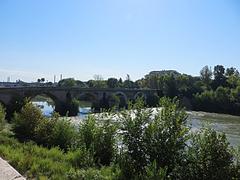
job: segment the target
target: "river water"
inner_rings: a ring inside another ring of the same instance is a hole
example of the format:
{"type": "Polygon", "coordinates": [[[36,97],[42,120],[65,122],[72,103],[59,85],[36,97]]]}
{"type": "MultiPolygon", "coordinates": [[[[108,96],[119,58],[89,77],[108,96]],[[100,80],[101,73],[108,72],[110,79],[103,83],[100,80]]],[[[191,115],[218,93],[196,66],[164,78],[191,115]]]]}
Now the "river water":
{"type": "MultiPolygon", "coordinates": [[[[240,145],[240,116],[234,116],[222,114],[212,113],[201,112],[189,111],[188,114],[188,123],[191,127],[191,130],[194,131],[198,130],[203,126],[209,126],[215,129],[216,131],[225,133],[229,141],[232,146],[236,146],[240,145]]],[[[45,116],[50,116],[54,109],[54,107],[46,102],[33,102],[36,106],[40,107],[42,111],[45,116]]],[[[92,109],[88,107],[82,108],[80,106],[78,117],[74,117],[75,121],[79,121],[84,119],[91,110],[92,109]]]]}
{"type": "Polygon", "coordinates": [[[193,131],[200,129],[203,126],[209,126],[219,132],[224,132],[226,135],[229,141],[232,146],[239,146],[240,144],[240,116],[235,116],[223,114],[213,113],[200,112],[196,112],[192,111],[193,112],[188,112],[188,121],[191,125],[193,131]]]}

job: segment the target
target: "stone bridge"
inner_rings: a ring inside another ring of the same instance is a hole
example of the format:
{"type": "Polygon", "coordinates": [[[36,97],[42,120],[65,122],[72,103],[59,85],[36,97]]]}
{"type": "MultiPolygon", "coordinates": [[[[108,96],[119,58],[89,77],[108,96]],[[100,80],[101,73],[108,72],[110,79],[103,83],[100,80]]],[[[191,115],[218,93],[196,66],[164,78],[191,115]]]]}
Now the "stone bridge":
{"type": "Polygon", "coordinates": [[[12,88],[0,88],[0,101],[7,109],[14,105],[19,104],[24,98],[28,98],[32,99],[38,95],[44,95],[50,98],[54,101],[55,105],[55,111],[61,113],[59,114],[64,115],[68,110],[67,105],[71,100],[76,99],[80,100],[89,101],[97,105],[101,108],[101,102],[105,101],[109,101],[113,95],[119,97],[121,104],[126,105],[129,100],[134,100],[140,96],[145,98],[145,101],[149,95],[159,95],[159,91],[155,89],[125,89],[121,88],[117,89],[101,88],[77,88],[73,87],[69,88],[61,87],[14,87],[12,88]]]}

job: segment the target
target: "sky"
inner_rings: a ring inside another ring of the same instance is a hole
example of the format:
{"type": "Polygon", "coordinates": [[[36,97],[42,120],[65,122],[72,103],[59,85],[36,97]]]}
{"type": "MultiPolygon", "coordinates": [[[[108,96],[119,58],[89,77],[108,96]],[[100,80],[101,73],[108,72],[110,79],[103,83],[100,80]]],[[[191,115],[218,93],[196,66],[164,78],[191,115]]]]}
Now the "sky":
{"type": "Polygon", "coordinates": [[[219,64],[229,67],[235,67],[240,70],[240,0],[234,0],[20,0],[0,0],[0,81],[7,81],[7,77],[11,77],[11,81],[21,80],[31,82],[43,77],[52,82],[55,74],[58,81],[61,73],[64,78],[71,77],[85,81],[92,78],[96,73],[106,79],[110,77],[125,78],[128,73],[133,80],[139,79],[151,71],[173,69],[185,74],[198,75],[203,66],[208,65],[212,67],[219,64]]]}

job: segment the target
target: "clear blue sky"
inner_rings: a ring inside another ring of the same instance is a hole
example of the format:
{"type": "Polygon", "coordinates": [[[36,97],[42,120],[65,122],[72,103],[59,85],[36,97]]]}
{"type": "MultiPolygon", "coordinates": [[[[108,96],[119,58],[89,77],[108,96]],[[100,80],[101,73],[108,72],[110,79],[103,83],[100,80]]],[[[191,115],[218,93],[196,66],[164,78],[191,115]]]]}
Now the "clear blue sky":
{"type": "Polygon", "coordinates": [[[40,77],[45,77],[52,82],[54,74],[83,80],[92,79],[94,74],[100,74],[105,78],[112,77],[121,77],[125,78],[127,73],[134,80],[142,77],[151,70],[174,69],[180,72],[194,75],[198,75],[201,68],[206,65],[214,66],[218,63],[228,67],[233,66],[240,69],[240,0],[235,0],[0,0],[0,81],[6,80],[9,75],[12,80],[21,79],[25,81],[35,81],[40,77]]]}

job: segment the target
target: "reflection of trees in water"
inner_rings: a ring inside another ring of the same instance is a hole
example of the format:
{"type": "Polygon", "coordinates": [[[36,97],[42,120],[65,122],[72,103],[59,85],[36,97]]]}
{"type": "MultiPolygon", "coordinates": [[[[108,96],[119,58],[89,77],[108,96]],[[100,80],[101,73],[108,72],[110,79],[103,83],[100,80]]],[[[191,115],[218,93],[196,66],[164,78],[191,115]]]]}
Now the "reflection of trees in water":
{"type": "Polygon", "coordinates": [[[55,103],[54,102],[51,98],[46,95],[38,95],[34,97],[34,99],[33,97],[31,101],[34,102],[46,102],[48,106],[55,107],[55,103]]]}
{"type": "Polygon", "coordinates": [[[79,107],[83,108],[86,107],[92,107],[92,102],[89,101],[79,100],[79,107]]]}

